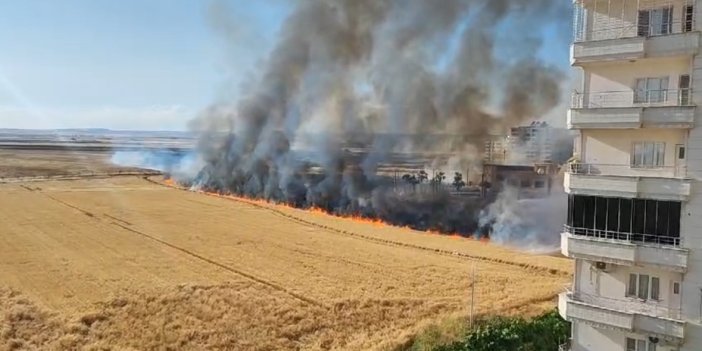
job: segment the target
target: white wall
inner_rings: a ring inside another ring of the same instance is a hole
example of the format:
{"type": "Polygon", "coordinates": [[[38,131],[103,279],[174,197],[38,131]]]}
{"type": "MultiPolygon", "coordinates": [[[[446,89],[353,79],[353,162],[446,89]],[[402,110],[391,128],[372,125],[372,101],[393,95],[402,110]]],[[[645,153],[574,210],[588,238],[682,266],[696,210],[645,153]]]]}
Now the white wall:
{"type": "Polygon", "coordinates": [[[661,313],[665,313],[667,308],[675,310],[680,309],[680,304],[672,304],[671,297],[672,281],[682,282],[683,278],[681,274],[664,270],[652,269],[650,267],[622,266],[617,266],[610,272],[604,272],[594,269],[592,262],[577,260],[579,261],[576,265],[576,288],[578,292],[591,295],[600,296],[605,298],[607,304],[617,305],[619,300],[623,308],[633,310],[644,311],[649,310],[661,313]],[[641,274],[646,274],[660,279],[660,297],[658,302],[650,300],[643,302],[636,298],[627,297],[626,292],[630,273],[641,274]]]}
{"type": "MultiPolygon", "coordinates": [[[[702,112],[699,107],[696,112],[696,128],[690,131],[687,149],[687,176],[693,179],[692,194],[688,202],[684,203],[681,219],[681,228],[682,246],[691,249],[688,258],[688,270],[684,277],[682,289],[683,308],[692,318],[687,319],[685,345],[680,350],[685,351],[699,350],[702,343],[702,327],[699,323],[702,319],[701,303],[702,299],[702,184],[702,135],[702,112]]],[[[697,55],[693,62],[692,84],[693,88],[693,100],[697,106],[702,106],[702,55],[697,55]]],[[[697,30],[702,30],[702,1],[696,1],[697,30]]]]}
{"type": "MultiPolygon", "coordinates": [[[[702,108],[698,107],[695,113],[696,127],[689,132],[689,144],[687,148],[687,172],[689,177],[698,180],[702,180],[702,126],[700,123],[702,120],[702,108]]],[[[693,62],[692,86],[693,90],[693,102],[698,106],[702,106],[702,55],[698,55],[693,62]]],[[[699,7],[702,6],[702,0],[699,7]]]]}
{"type": "MultiPolygon", "coordinates": [[[[681,219],[681,230],[682,246],[690,249],[688,260],[688,269],[683,279],[682,290],[683,310],[688,314],[686,329],[685,344],[680,351],[698,351],[702,342],[702,327],[699,323],[702,319],[702,313],[700,304],[702,300],[702,232],[702,183],[698,180],[694,180],[692,187],[692,194],[689,201],[683,204],[681,219]]],[[[688,157],[702,157],[702,149],[688,152],[688,157]]],[[[701,132],[698,127],[693,133],[697,134],[701,132]]],[[[696,170],[694,175],[699,178],[699,170],[696,170]]],[[[692,164],[699,164],[698,160],[692,164]]]]}
{"type": "MultiPolygon", "coordinates": [[[[603,329],[595,328],[585,324],[576,322],[573,326],[573,333],[574,339],[572,347],[572,351],[626,351],[626,337],[637,339],[645,339],[649,336],[603,329]]],[[[671,351],[676,349],[668,345],[659,344],[656,351],[671,351]]]]}
{"type": "Polygon", "coordinates": [[[669,83],[668,89],[678,90],[679,76],[685,74],[691,74],[690,58],[674,58],[664,58],[640,60],[633,62],[620,62],[603,64],[591,65],[585,69],[584,81],[586,93],[611,92],[632,92],[631,98],[633,102],[633,92],[638,78],[657,77],[669,77],[669,83]]]}
{"type": "Polygon", "coordinates": [[[581,133],[581,160],[585,163],[607,165],[616,165],[629,166],[631,162],[632,143],[639,141],[645,141],[666,142],[664,166],[672,168],[675,164],[675,144],[685,144],[686,131],[679,129],[660,129],[644,128],[642,129],[620,130],[583,130],[581,133]]]}
{"type": "Polygon", "coordinates": [[[597,351],[601,350],[614,351],[625,350],[625,334],[614,331],[598,329],[585,324],[576,322],[573,326],[573,338],[572,351],[597,351]]]}
{"type": "MultiPolygon", "coordinates": [[[[697,351],[702,350],[702,268],[702,113],[699,107],[696,112],[696,128],[690,131],[682,130],[645,129],[637,130],[583,130],[579,148],[582,162],[630,165],[631,142],[646,140],[666,142],[666,165],[674,165],[674,144],[684,144],[687,148],[687,176],[693,179],[691,195],[689,201],[683,203],[683,211],[681,221],[681,234],[683,246],[690,249],[687,272],[682,277],[676,273],[636,267],[620,267],[611,274],[593,274],[590,269],[591,265],[583,260],[576,260],[575,279],[574,283],[576,290],[588,293],[601,293],[621,298],[625,294],[629,271],[656,272],[661,279],[661,298],[667,301],[669,292],[668,285],[672,279],[682,278],[682,305],[687,321],[685,329],[685,342],[680,351],[697,351]]],[[[592,93],[606,91],[633,91],[636,78],[669,76],[669,89],[677,89],[679,76],[683,74],[692,74],[693,102],[702,107],[702,54],[698,54],[692,63],[686,58],[649,58],[636,61],[588,65],[583,73],[581,93],[592,93]]],[[[593,9],[596,1],[584,0],[590,11],[586,27],[590,30],[596,27],[595,32],[589,34],[589,40],[598,40],[616,37],[635,36],[636,9],[632,4],[640,3],[640,8],[651,8],[674,4],[674,32],[680,32],[683,3],[695,3],[696,19],[696,30],[702,30],[702,1],[628,0],[597,1],[597,12],[593,9]],[[610,29],[617,27],[623,28],[627,26],[631,28],[617,32],[610,29]],[[627,2],[622,15],[622,1],[627,2]],[[611,28],[597,32],[597,28],[611,28]]],[[[613,331],[604,331],[576,322],[573,327],[573,350],[624,350],[626,334],[613,331]]],[[[659,347],[658,350],[668,351],[674,349],[659,347]]]]}
{"type": "Polygon", "coordinates": [[[587,40],[603,40],[624,37],[633,37],[637,35],[637,29],[638,9],[650,9],[673,5],[673,32],[677,33],[681,31],[682,18],[683,14],[683,5],[689,1],[677,0],[602,0],[597,1],[585,0],[586,5],[589,15],[586,20],[587,36],[587,40]],[[640,4],[638,8],[636,4],[640,4]]]}
{"type": "Polygon", "coordinates": [[[683,346],[679,348],[679,351],[699,351],[702,344],[702,328],[698,321],[694,322],[688,321],[685,328],[685,338],[683,346]]]}
{"type": "Polygon", "coordinates": [[[620,37],[627,37],[636,36],[637,32],[635,26],[637,19],[637,6],[636,1],[630,1],[626,2],[622,0],[618,1],[615,0],[611,1],[587,1],[587,7],[589,16],[586,21],[587,35],[587,40],[602,40],[620,37]]]}

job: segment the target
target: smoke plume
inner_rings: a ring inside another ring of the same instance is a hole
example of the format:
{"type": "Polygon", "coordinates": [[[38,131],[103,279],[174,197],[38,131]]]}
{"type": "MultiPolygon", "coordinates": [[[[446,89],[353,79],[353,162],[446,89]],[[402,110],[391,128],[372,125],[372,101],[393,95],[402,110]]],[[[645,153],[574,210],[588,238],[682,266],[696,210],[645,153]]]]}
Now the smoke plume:
{"type": "Polygon", "coordinates": [[[179,179],[192,179],[197,176],[198,172],[204,165],[198,154],[194,153],[186,153],[169,150],[149,150],[145,149],[140,151],[118,151],[114,152],[111,158],[111,163],[124,167],[134,167],[161,171],[179,179]]]}
{"type": "MultiPolygon", "coordinates": [[[[544,29],[555,21],[568,21],[567,2],[560,0],[300,0],[283,26],[278,41],[262,68],[242,88],[242,97],[217,101],[192,122],[191,128],[201,133],[198,149],[204,165],[196,176],[181,180],[202,188],[287,203],[302,207],[318,207],[333,213],[348,214],[379,218],[398,225],[468,234],[480,231],[479,212],[489,201],[467,196],[456,196],[442,179],[414,184],[398,179],[396,172],[413,174],[428,167],[443,167],[452,177],[451,165],[460,165],[460,172],[472,172],[480,162],[484,139],[527,120],[538,118],[559,104],[563,73],[538,59],[544,29]]],[[[220,24],[217,28],[224,31],[229,27],[220,24]]]]}
{"type": "Polygon", "coordinates": [[[560,238],[557,234],[561,230],[566,213],[566,208],[563,204],[567,202],[567,195],[559,184],[553,193],[546,197],[533,199],[519,199],[519,190],[512,187],[507,187],[498,195],[496,200],[480,212],[479,225],[483,228],[490,228],[491,234],[490,239],[494,242],[535,252],[552,252],[558,245],[560,238]]]}

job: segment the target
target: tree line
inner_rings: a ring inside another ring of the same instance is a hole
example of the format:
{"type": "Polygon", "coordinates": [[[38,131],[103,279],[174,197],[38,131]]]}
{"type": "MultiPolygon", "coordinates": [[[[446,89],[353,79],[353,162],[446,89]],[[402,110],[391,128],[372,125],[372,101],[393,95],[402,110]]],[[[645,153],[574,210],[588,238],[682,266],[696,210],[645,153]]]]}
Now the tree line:
{"type": "MultiPolygon", "coordinates": [[[[401,178],[404,182],[410,185],[414,188],[418,185],[428,182],[434,186],[437,187],[445,181],[447,177],[445,172],[437,172],[430,180],[428,174],[425,170],[421,170],[415,174],[409,173],[404,174],[401,178]]],[[[459,191],[467,185],[472,185],[472,183],[467,184],[464,180],[461,172],[455,172],[451,185],[458,191],[459,191]]]]}

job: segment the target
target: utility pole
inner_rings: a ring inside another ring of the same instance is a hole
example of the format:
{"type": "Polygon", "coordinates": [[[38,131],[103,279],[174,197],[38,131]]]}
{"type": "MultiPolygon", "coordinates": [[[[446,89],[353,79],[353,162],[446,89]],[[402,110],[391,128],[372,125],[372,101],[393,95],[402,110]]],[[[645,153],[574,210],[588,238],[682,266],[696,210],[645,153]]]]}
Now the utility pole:
{"type": "Polygon", "coordinates": [[[476,275],[476,271],[475,262],[472,263],[471,292],[470,317],[470,328],[472,331],[474,324],[474,309],[475,295],[476,275]]]}

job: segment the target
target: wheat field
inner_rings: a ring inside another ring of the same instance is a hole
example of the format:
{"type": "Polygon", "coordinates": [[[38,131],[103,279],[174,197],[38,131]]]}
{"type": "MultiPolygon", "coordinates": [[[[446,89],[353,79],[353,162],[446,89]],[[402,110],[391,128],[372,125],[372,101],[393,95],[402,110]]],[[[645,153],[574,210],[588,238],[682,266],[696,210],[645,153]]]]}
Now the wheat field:
{"type": "Polygon", "coordinates": [[[571,262],[563,258],[528,254],[474,240],[435,235],[253,201],[221,197],[175,189],[156,178],[116,177],[101,179],[0,184],[0,350],[378,350],[396,350],[429,323],[469,314],[472,266],[476,266],[475,311],[477,315],[535,314],[554,307],[556,295],[571,278],[571,262]]]}

